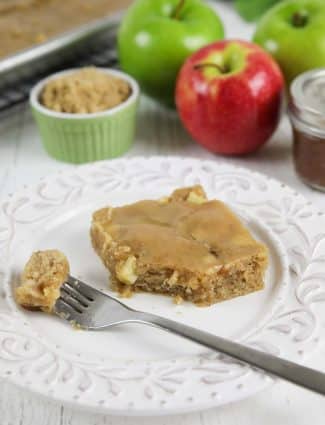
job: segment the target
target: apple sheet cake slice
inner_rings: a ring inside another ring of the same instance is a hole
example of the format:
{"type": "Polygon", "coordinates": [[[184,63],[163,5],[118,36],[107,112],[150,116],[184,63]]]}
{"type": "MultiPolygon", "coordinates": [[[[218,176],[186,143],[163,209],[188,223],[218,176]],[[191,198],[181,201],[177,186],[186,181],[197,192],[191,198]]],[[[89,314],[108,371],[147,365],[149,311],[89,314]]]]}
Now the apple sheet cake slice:
{"type": "Polygon", "coordinates": [[[216,200],[208,200],[201,186],[177,189],[170,196],[157,200],[145,200],[128,205],[114,208],[109,207],[100,209],[94,213],[91,228],[91,236],[93,247],[110,272],[112,287],[123,296],[129,296],[136,292],[148,292],[170,295],[178,302],[184,299],[199,305],[208,305],[262,289],[264,273],[267,265],[267,251],[265,246],[255,240],[237,217],[223,202],[216,200]]]}

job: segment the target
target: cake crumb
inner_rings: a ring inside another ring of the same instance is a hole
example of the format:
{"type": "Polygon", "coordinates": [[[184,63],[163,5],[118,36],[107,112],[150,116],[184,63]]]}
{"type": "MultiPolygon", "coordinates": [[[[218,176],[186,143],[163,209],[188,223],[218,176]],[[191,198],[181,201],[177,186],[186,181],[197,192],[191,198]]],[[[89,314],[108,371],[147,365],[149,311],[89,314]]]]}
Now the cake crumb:
{"type": "Polygon", "coordinates": [[[48,37],[43,33],[38,33],[37,35],[36,33],[35,39],[35,43],[39,43],[37,44],[44,43],[46,40],[47,42],[48,37]]]}
{"type": "Polygon", "coordinates": [[[64,254],[57,250],[46,250],[34,252],[24,268],[21,279],[21,285],[15,291],[15,297],[18,304],[27,309],[37,309],[49,312],[53,310],[54,305],[60,294],[60,288],[66,279],[70,269],[68,261],[64,254]]]}
{"type": "Polygon", "coordinates": [[[183,303],[184,301],[184,299],[179,295],[175,295],[177,296],[173,297],[173,300],[174,304],[179,305],[183,303]]]}

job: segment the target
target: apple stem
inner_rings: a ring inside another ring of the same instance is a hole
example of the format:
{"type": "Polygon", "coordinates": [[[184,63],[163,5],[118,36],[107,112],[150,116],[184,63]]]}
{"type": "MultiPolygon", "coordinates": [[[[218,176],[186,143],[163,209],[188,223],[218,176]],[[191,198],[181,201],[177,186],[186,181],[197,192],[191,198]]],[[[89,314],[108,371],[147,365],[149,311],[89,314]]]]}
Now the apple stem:
{"type": "Polygon", "coordinates": [[[306,13],[302,12],[295,12],[292,16],[292,24],[296,27],[303,27],[307,24],[308,20],[308,16],[306,13]]]}
{"type": "Polygon", "coordinates": [[[179,1],[171,17],[173,19],[179,19],[179,15],[185,3],[185,0],[179,0],[179,1]]]}
{"type": "Polygon", "coordinates": [[[228,67],[224,65],[224,66],[219,65],[214,63],[196,63],[193,68],[196,70],[198,70],[203,69],[207,67],[211,67],[217,69],[220,73],[224,74],[230,71],[228,67]]]}

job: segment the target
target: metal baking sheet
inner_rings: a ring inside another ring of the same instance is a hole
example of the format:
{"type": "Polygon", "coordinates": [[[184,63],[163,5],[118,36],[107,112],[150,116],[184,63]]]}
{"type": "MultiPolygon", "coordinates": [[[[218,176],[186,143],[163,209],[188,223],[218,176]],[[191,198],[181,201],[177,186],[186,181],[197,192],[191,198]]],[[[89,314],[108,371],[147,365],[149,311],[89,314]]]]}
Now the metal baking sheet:
{"type": "Polygon", "coordinates": [[[36,74],[44,74],[44,72],[63,62],[82,55],[90,48],[102,43],[115,31],[120,20],[122,11],[105,18],[91,22],[73,30],[56,37],[46,42],[0,60],[0,90],[24,79],[32,78],[36,74]]]}

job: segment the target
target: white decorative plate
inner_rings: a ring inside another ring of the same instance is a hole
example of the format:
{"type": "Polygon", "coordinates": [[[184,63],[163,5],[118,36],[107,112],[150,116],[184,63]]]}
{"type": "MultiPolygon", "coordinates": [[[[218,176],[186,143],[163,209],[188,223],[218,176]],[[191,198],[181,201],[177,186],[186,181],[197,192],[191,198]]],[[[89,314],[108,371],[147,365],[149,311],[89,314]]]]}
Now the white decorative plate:
{"type": "Polygon", "coordinates": [[[32,251],[45,248],[57,248],[63,250],[70,260],[72,273],[99,288],[107,290],[107,274],[91,247],[88,234],[91,212],[107,204],[116,205],[167,194],[176,187],[201,183],[209,195],[226,201],[238,212],[257,238],[268,245],[270,256],[270,266],[267,274],[266,287],[263,291],[205,308],[199,308],[187,303],[176,307],[168,297],[139,294],[126,302],[132,306],[168,317],[299,362],[313,350],[322,337],[321,330],[325,315],[325,221],[323,215],[312,207],[305,199],[283,184],[247,170],[224,165],[216,161],[198,161],[189,159],[152,157],[116,160],[78,167],[71,172],[46,178],[34,187],[25,189],[1,203],[0,215],[0,375],[23,388],[58,401],[111,414],[132,415],[161,415],[208,408],[244,398],[264,388],[272,382],[271,378],[249,367],[159,330],[137,325],[127,325],[104,332],[77,331],[58,318],[40,313],[23,311],[16,306],[12,296],[12,290],[25,263],[32,251]]]}

